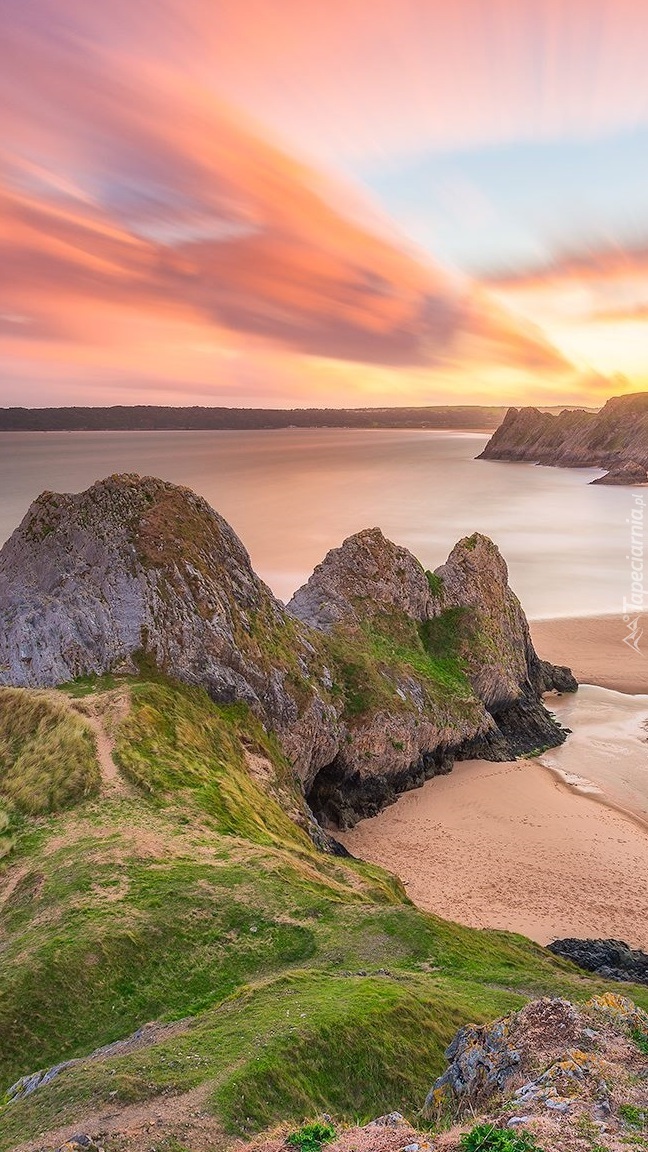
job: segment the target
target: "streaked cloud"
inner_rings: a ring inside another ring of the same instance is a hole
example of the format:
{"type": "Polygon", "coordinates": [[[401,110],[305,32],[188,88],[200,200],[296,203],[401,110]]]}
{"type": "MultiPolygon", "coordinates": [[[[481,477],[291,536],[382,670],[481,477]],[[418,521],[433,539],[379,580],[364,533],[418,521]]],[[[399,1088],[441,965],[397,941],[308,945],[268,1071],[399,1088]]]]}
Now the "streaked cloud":
{"type": "MultiPolygon", "coordinates": [[[[636,0],[576,0],[570,7],[553,0],[436,5],[423,0],[352,0],[340,6],[305,0],[183,0],[113,0],[109,8],[79,0],[4,0],[0,17],[0,338],[6,387],[33,402],[66,397],[86,384],[89,400],[113,389],[160,395],[310,403],[310,399],[369,403],[376,394],[405,402],[457,395],[579,392],[588,386],[574,369],[571,353],[544,321],[546,310],[520,307],[523,285],[480,284],[440,266],[431,250],[415,246],[351,177],[363,167],[431,148],[601,131],[645,121],[648,81],[637,39],[623,32],[624,18],[648,30],[648,14],[636,0]],[[591,62],[595,57],[607,99],[592,91],[591,62]]],[[[448,209],[483,231],[497,226],[497,207],[460,178],[447,192],[448,209]]]]}
{"type": "Polygon", "coordinates": [[[648,382],[648,365],[646,354],[648,343],[648,242],[623,245],[600,242],[576,251],[557,252],[552,260],[490,277],[488,283],[504,306],[523,316],[533,315],[565,355],[582,366],[595,362],[602,373],[625,374],[624,378],[615,380],[615,390],[631,391],[648,382]]]}

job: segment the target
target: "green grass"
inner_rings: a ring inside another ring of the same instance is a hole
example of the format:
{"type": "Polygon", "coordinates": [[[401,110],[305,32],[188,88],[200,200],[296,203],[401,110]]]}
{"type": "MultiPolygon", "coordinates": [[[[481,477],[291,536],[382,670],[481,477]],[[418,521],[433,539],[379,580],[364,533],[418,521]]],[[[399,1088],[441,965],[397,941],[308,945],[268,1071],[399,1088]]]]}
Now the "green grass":
{"type": "Polygon", "coordinates": [[[648,1107],[644,1108],[630,1104],[621,1104],[618,1109],[619,1115],[627,1124],[634,1128],[648,1132],[648,1107]]]}
{"type": "Polygon", "coordinates": [[[1,688],[0,693],[0,795],[7,809],[23,814],[33,815],[59,811],[98,791],[100,776],[93,737],[86,724],[51,693],[39,693],[17,688],[1,688]]]}
{"type": "Polygon", "coordinates": [[[132,681],[132,677],[117,678],[110,674],[99,676],[94,674],[77,678],[60,686],[57,691],[73,699],[81,699],[88,696],[112,690],[120,683],[132,681]]]}
{"type": "Polygon", "coordinates": [[[335,1127],[331,1123],[319,1122],[313,1122],[303,1126],[298,1130],[287,1137],[286,1142],[289,1146],[298,1148],[302,1152],[319,1152],[323,1145],[334,1139],[336,1135],[335,1127]]]}
{"type": "Polygon", "coordinates": [[[529,1133],[499,1128],[489,1123],[483,1123],[473,1127],[471,1131],[462,1135],[459,1142],[463,1152],[539,1152],[539,1146],[534,1136],[529,1133]]]}
{"type": "Polygon", "coordinates": [[[435,573],[429,570],[426,570],[425,574],[431,594],[435,597],[439,597],[442,595],[444,587],[442,577],[435,573]]]}
{"type": "Polygon", "coordinates": [[[345,715],[352,720],[383,709],[394,711],[416,711],[415,703],[402,694],[402,685],[413,677],[420,683],[430,712],[440,717],[440,707],[445,717],[480,708],[466,675],[457,639],[457,610],[450,610],[434,620],[418,625],[400,613],[377,613],[359,626],[339,625],[324,641],[327,660],[334,678],[334,691],[343,698],[345,715]]]}
{"type": "Polygon", "coordinates": [[[119,732],[115,758],[127,778],[144,791],[163,800],[184,798],[209,815],[220,832],[238,835],[255,842],[309,845],[308,839],[288,817],[278,801],[255,785],[246,767],[245,747],[267,759],[277,786],[277,796],[281,796],[281,787],[296,789],[278,746],[244,705],[215,707],[202,689],[164,683],[141,682],[131,687],[131,709],[119,732]]]}
{"type": "Polygon", "coordinates": [[[644,1032],[641,1029],[637,1028],[632,1030],[632,1039],[636,1045],[643,1054],[648,1056],[648,1034],[644,1032]]]}
{"type": "MultiPolygon", "coordinates": [[[[0,1090],[22,1075],[126,1036],[148,1020],[187,1021],[139,1051],[75,1065],[24,1101],[0,1109],[0,1150],[78,1117],[89,1107],[115,1106],[208,1084],[208,1105],[228,1133],[246,1135],[282,1120],[296,1123],[325,1111],[351,1121],[397,1108],[413,1118],[444,1063],[443,1050],[461,1023],[491,1019],[521,1005],[529,995],[556,994],[582,1000],[606,986],[520,936],[463,928],[423,913],[411,904],[398,881],[374,866],[319,854],[286,810],[301,811],[292,776],[273,740],[244,707],[216,707],[201,690],[158,681],[122,682],[132,706],[116,733],[116,756],[131,785],[132,796],[80,794],[74,807],[24,816],[12,827],[13,851],[0,861],[0,1090]],[[262,783],[252,779],[245,760],[248,749],[266,758],[267,772],[262,783]]],[[[648,988],[632,992],[637,1002],[648,1008],[648,988]]]]}

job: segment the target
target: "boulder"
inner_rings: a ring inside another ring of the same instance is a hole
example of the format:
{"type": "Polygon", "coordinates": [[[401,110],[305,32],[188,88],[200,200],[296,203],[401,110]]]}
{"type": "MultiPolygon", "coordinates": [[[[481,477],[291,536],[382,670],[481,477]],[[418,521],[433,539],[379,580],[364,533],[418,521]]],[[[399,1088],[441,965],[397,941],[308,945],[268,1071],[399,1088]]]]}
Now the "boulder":
{"type": "Polygon", "coordinates": [[[648,954],[640,950],[633,949],[625,942],[613,939],[585,939],[567,938],[555,941],[548,945],[549,950],[588,971],[596,973],[606,979],[648,984],[648,954]]]}

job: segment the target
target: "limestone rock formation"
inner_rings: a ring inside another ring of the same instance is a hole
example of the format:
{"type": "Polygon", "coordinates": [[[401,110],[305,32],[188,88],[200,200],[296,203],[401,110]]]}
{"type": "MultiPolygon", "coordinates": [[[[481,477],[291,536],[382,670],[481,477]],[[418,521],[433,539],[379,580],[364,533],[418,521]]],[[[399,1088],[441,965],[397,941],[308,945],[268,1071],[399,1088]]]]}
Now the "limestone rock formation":
{"type": "Polygon", "coordinates": [[[105,479],[78,495],[42,494],[0,553],[0,684],[30,687],[54,685],[85,675],[135,672],[142,663],[151,663],[176,679],[203,685],[218,702],[245,701],[284,733],[299,772],[328,761],[335,751],[335,710],[307,688],[306,658],[311,651],[298,626],[252,569],[248,554],[230,525],[194,492],[156,479],[122,474],[105,479]],[[308,703],[296,703],[300,691],[308,703]]]}
{"type": "Polygon", "coordinates": [[[594,485],[621,486],[635,486],[648,484],[648,473],[646,467],[637,461],[628,461],[615,466],[603,476],[590,482],[594,485]]]}
{"type": "Polygon", "coordinates": [[[0,553],[0,685],[49,686],[90,674],[133,672],[150,664],[178,680],[204,686],[216,702],[244,701],[278,737],[307,798],[320,816],[344,825],[376,811],[402,791],[451,768],[454,758],[478,754],[499,760],[561,742],[565,735],[541,704],[541,692],[553,688],[572,690],[576,685],[568,672],[540,663],[533,649],[523,611],[508,585],[507,567],[494,544],[479,534],[461,541],[437,574],[426,573],[409,551],[386,540],[378,528],[358,533],[329,554],[286,609],[253,571],[247,551],[229,525],[195,493],[157,479],[127,475],[110,477],[78,495],[42,494],[0,553]]]}
{"type": "Polygon", "coordinates": [[[510,409],[502,423],[487,444],[480,458],[504,461],[526,461],[539,464],[571,467],[604,468],[611,476],[599,479],[598,483],[633,484],[646,482],[645,474],[648,467],[648,392],[611,398],[598,413],[581,410],[565,411],[557,415],[539,412],[536,408],[510,409]]]}
{"type": "Polygon", "coordinates": [[[424,620],[438,613],[439,607],[423,567],[408,550],[387,540],[378,527],[361,531],[346,539],[341,547],[331,550],[316,568],[306,584],[295,593],[288,606],[289,611],[300,620],[317,629],[328,630],[341,621],[356,623],[380,612],[398,611],[416,620],[424,620]]]}
{"type": "Polygon", "coordinates": [[[116,670],[135,672],[135,654],[149,656],[160,667],[183,679],[199,679],[220,697],[253,700],[269,689],[263,655],[264,641],[284,625],[282,608],[252,570],[248,555],[229,525],[196,494],[155,479],[127,475],[110,477],[78,495],[42,494],[2,550],[0,565],[0,599],[3,628],[0,637],[0,683],[21,686],[55,685],[81,675],[116,670]]]}
{"type": "Polygon", "coordinates": [[[577,684],[568,669],[559,669],[538,660],[521,605],[508,584],[508,569],[495,544],[478,533],[457,543],[445,565],[428,574],[410,553],[386,540],[378,528],[356,534],[330,552],[287,606],[295,616],[329,636],[333,650],[337,642],[368,644],[401,653],[401,667],[391,672],[395,696],[390,707],[367,708],[363,716],[347,726],[347,736],[332,763],[319,773],[312,789],[316,811],[347,824],[360,815],[374,814],[398,792],[450,769],[453,759],[476,756],[504,760],[565,739],[539,700],[544,691],[575,691],[577,684]]]}
{"type": "Polygon", "coordinates": [[[627,1115],[645,1116],[645,1079],[648,1072],[648,1059],[633,1036],[648,1036],[648,1015],[627,998],[605,992],[578,1006],[558,997],[530,1001],[522,1009],[488,1025],[470,1025],[459,1030],[446,1052],[449,1067],[431,1088],[424,1108],[432,1118],[453,1110],[456,1114],[469,1113],[473,1118],[477,1110],[495,1107],[498,1114],[490,1119],[496,1127],[527,1125],[532,1132],[541,1124],[549,1147],[566,1147],[559,1139],[561,1118],[575,1120],[586,1115],[594,1132],[596,1123],[621,1136],[627,1132],[627,1115]]]}
{"type": "Polygon", "coordinates": [[[568,669],[557,669],[539,660],[532,643],[526,618],[519,600],[509,585],[507,565],[497,547],[487,536],[477,533],[459,542],[453,549],[446,563],[437,569],[434,575],[440,583],[440,601],[443,609],[453,609],[464,618],[466,632],[462,650],[462,656],[475,691],[491,711],[495,711],[515,701],[528,686],[536,693],[553,690],[574,691],[577,686],[568,669]]]}

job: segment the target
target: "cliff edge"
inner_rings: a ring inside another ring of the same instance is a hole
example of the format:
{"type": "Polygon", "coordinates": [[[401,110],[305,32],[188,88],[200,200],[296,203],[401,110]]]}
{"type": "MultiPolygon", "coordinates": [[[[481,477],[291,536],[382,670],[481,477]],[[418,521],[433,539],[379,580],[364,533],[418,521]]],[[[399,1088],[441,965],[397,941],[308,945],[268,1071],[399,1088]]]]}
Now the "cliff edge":
{"type": "Polygon", "coordinates": [[[565,411],[557,415],[541,412],[535,408],[510,408],[503,422],[491,438],[479,458],[503,461],[524,461],[547,465],[605,469],[606,475],[593,482],[601,484],[643,484],[648,482],[648,392],[611,398],[597,414],[582,410],[565,411]]]}

